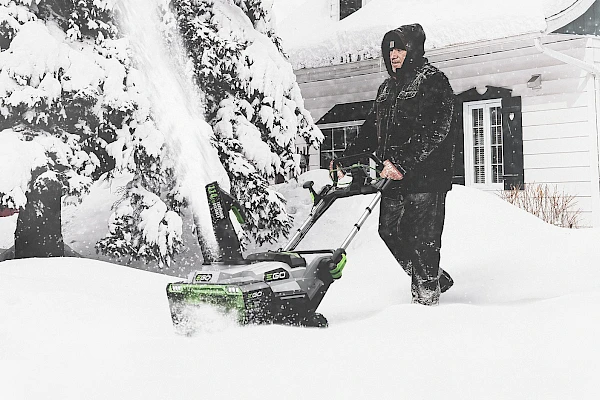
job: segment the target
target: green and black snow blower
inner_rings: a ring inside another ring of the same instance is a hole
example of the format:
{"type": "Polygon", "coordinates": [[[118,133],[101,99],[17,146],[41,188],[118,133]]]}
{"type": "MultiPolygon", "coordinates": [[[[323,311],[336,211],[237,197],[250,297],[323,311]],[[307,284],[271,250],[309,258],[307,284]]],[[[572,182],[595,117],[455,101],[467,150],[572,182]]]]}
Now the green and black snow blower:
{"type": "Polygon", "coordinates": [[[173,323],[177,332],[189,334],[195,332],[194,310],[204,305],[210,305],[227,314],[232,314],[240,324],[257,323],[270,323],[316,327],[326,327],[328,323],[325,317],[316,311],[331,284],[341,276],[346,262],[346,249],[380,200],[383,191],[388,183],[388,179],[375,179],[369,176],[369,159],[373,160],[378,169],[382,167],[381,161],[374,154],[364,154],[336,159],[335,165],[352,176],[351,184],[343,187],[338,185],[337,172],[332,173],[332,184],[324,186],[318,193],[314,190],[312,181],[305,182],[303,187],[309,190],[313,200],[313,207],[308,217],[285,246],[279,250],[256,253],[243,258],[238,239],[229,216],[229,211],[233,211],[239,221],[243,223],[244,211],[232,196],[220,189],[216,182],[206,186],[213,226],[220,250],[220,262],[202,265],[199,269],[191,273],[186,281],[169,284],[166,289],[173,323]],[[376,194],[340,247],[336,249],[294,251],[316,222],[331,206],[337,199],[369,194],[376,194]],[[303,256],[313,256],[309,264],[303,256]]]}

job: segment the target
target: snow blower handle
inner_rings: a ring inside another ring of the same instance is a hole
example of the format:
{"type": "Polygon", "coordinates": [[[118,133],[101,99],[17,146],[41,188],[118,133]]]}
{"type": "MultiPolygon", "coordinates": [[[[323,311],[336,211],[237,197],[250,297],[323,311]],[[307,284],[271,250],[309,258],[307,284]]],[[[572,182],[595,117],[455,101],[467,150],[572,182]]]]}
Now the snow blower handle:
{"type": "MultiPolygon", "coordinates": [[[[376,155],[372,153],[360,153],[355,155],[343,157],[332,160],[333,165],[339,165],[344,169],[358,169],[358,173],[353,174],[353,180],[350,187],[358,188],[361,193],[371,192],[370,193],[385,191],[391,182],[391,179],[385,178],[380,180],[369,188],[364,187],[369,180],[362,169],[359,168],[364,165],[360,163],[366,159],[372,160],[376,166],[376,170],[382,170],[385,166],[383,161],[376,155]],[[351,165],[348,167],[343,167],[346,165],[351,165]]],[[[334,183],[334,188],[337,184],[337,177],[335,173],[332,179],[334,183]]]]}
{"type": "Polygon", "coordinates": [[[304,183],[303,186],[304,189],[308,189],[312,198],[314,204],[318,203],[320,199],[318,195],[314,189],[314,182],[312,181],[308,181],[304,183]]]}
{"type": "Polygon", "coordinates": [[[362,161],[367,158],[375,162],[377,168],[383,169],[384,165],[383,161],[379,157],[373,153],[361,153],[353,155],[337,158],[332,160],[333,165],[343,165],[341,166],[351,165],[356,162],[360,163],[362,161]]]}
{"type": "MultiPolygon", "coordinates": [[[[324,214],[337,199],[349,197],[357,195],[368,195],[375,194],[375,198],[367,208],[360,220],[354,227],[352,232],[341,247],[344,252],[347,246],[379,201],[381,197],[381,191],[385,190],[389,183],[389,179],[381,179],[375,184],[372,183],[372,179],[366,175],[363,169],[363,165],[359,164],[350,167],[353,171],[351,184],[343,189],[338,187],[336,179],[337,174],[333,174],[333,185],[325,185],[318,194],[314,189],[314,182],[310,181],[304,183],[303,187],[309,190],[313,200],[313,208],[305,221],[297,230],[290,240],[282,249],[284,251],[293,251],[320,217],[324,214]]],[[[378,167],[383,167],[383,163],[378,157],[373,154],[367,153],[363,153],[355,155],[341,158],[333,160],[334,163],[347,163],[359,162],[367,158],[373,160],[378,167]]]]}
{"type": "Polygon", "coordinates": [[[344,248],[339,248],[333,252],[330,265],[329,266],[329,270],[331,277],[335,280],[341,278],[343,270],[345,266],[347,261],[347,257],[346,252],[344,248]]]}
{"type": "Polygon", "coordinates": [[[392,180],[389,178],[385,178],[381,180],[375,185],[375,186],[378,192],[382,192],[386,190],[389,185],[391,184],[392,180]]]}

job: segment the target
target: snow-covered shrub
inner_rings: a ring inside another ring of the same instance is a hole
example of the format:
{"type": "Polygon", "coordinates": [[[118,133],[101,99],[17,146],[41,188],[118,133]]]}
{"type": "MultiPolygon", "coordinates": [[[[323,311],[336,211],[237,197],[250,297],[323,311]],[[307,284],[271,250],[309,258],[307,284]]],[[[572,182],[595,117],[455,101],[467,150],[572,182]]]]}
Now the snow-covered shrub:
{"type": "Polygon", "coordinates": [[[518,186],[509,191],[500,191],[499,196],[504,200],[532,214],[546,222],[560,227],[571,228],[577,228],[581,211],[577,206],[575,196],[570,195],[563,191],[559,191],[556,185],[552,185],[536,183],[529,183],[522,187],[518,186]]]}
{"type": "Polygon", "coordinates": [[[159,260],[163,263],[169,265],[176,253],[180,250],[182,243],[182,220],[178,213],[169,209],[159,196],[147,190],[136,182],[132,181],[128,185],[123,197],[115,206],[109,222],[109,234],[98,243],[99,248],[106,254],[116,258],[127,258],[132,257],[136,259],[159,260]]]}

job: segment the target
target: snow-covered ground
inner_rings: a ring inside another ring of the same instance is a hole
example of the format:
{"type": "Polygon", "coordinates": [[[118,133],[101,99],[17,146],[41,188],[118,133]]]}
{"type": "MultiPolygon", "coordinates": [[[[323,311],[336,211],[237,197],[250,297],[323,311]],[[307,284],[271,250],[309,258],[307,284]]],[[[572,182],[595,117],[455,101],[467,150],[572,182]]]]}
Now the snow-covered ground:
{"type": "MultiPolygon", "coordinates": [[[[567,230],[551,226],[487,193],[456,186],[448,197],[446,226],[443,239],[442,266],[452,274],[456,285],[443,295],[440,307],[430,308],[410,304],[409,281],[376,235],[377,216],[370,218],[349,249],[349,260],[342,279],[332,285],[319,310],[329,318],[329,329],[258,326],[238,327],[206,314],[206,328],[191,338],[173,333],[165,292],[166,284],[178,278],[94,260],[73,258],[20,260],[0,262],[0,399],[132,399],[228,398],[251,399],[399,399],[600,399],[597,376],[600,371],[600,268],[600,231],[596,229],[567,230]]],[[[314,228],[302,247],[330,248],[339,245],[370,199],[366,196],[339,201],[314,228]]],[[[301,183],[309,178],[322,185],[327,179],[323,170],[306,173],[299,182],[280,185],[298,225],[309,210],[310,200],[301,183]]],[[[83,216],[91,227],[104,214],[98,211],[83,216]]],[[[80,215],[65,213],[68,225],[82,224],[80,215]]],[[[0,235],[6,235],[11,218],[0,219],[0,235]]]]}

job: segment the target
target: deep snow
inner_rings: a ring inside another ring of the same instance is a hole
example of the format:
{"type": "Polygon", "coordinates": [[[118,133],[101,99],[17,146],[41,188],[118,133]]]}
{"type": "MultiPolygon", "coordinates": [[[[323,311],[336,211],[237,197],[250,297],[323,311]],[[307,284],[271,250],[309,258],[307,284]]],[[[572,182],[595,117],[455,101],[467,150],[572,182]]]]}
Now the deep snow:
{"type": "MultiPolygon", "coordinates": [[[[597,318],[600,306],[600,231],[596,229],[568,230],[551,226],[489,194],[457,186],[448,195],[446,226],[443,239],[442,266],[451,273],[457,284],[442,297],[440,307],[428,308],[410,304],[409,280],[393,260],[376,234],[377,216],[370,218],[349,249],[349,261],[341,280],[334,283],[319,309],[331,322],[325,330],[274,326],[237,327],[206,314],[207,329],[193,337],[181,337],[172,330],[164,286],[177,278],[93,260],[70,258],[5,261],[0,264],[0,399],[166,399],[189,398],[292,399],[318,398],[339,399],[391,398],[496,399],[597,399],[600,393],[597,383],[600,325],[597,318]]],[[[370,199],[366,196],[339,201],[312,230],[302,247],[334,247],[341,242],[370,199]]],[[[310,178],[319,186],[327,181],[325,171],[311,171],[298,182],[281,185],[280,190],[287,196],[289,209],[297,215],[296,224],[301,223],[310,207],[309,195],[300,185],[310,178]]],[[[4,236],[11,219],[2,218],[0,224],[4,236]]],[[[90,224],[103,213],[86,215],[90,224]]]]}

